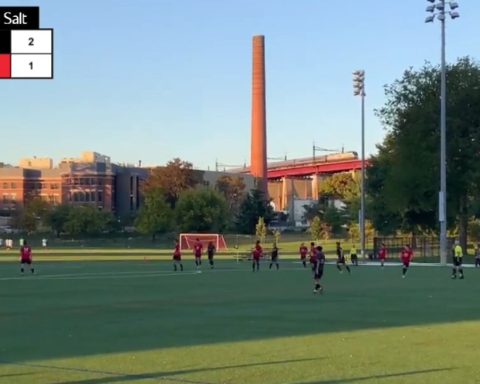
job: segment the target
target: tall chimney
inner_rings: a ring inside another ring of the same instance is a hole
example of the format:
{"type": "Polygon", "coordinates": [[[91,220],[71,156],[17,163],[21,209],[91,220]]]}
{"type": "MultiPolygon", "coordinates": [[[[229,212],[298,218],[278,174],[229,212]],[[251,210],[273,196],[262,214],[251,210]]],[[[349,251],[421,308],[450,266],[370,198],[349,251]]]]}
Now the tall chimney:
{"type": "Polygon", "coordinates": [[[257,187],[264,192],[266,198],[268,193],[267,186],[267,163],[266,140],[266,106],[265,75],[264,36],[261,35],[253,37],[253,60],[252,83],[252,122],[251,145],[251,174],[257,178],[258,182],[257,187]]]}

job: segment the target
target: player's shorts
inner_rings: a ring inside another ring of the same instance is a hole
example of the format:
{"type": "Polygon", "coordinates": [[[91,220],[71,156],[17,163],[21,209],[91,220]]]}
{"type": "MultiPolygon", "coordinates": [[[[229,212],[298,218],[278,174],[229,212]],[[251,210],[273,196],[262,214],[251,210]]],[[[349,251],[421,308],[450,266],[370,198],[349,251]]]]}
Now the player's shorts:
{"type": "Polygon", "coordinates": [[[209,260],[213,259],[214,255],[213,254],[209,254],[208,257],[209,260]]]}
{"type": "Polygon", "coordinates": [[[32,259],[30,258],[22,258],[20,262],[22,263],[20,264],[26,264],[30,265],[32,263],[32,259]]]}
{"type": "Polygon", "coordinates": [[[201,256],[197,255],[195,255],[195,259],[201,259],[201,256]]]}
{"type": "Polygon", "coordinates": [[[410,260],[408,259],[404,259],[403,261],[402,259],[403,266],[408,268],[410,264],[410,260]]]}
{"type": "Polygon", "coordinates": [[[386,260],[386,256],[384,255],[379,255],[379,259],[382,260],[386,260]]]}
{"type": "Polygon", "coordinates": [[[462,266],[462,257],[453,257],[453,265],[456,266],[462,266]]]}
{"type": "Polygon", "coordinates": [[[181,256],[177,255],[174,255],[173,258],[174,261],[181,261],[181,256]]]}
{"type": "Polygon", "coordinates": [[[316,270],[314,272],[314,278],[317,279],[321,279],[321,278],[323,275],[323,267],[321,267],[316,270]]]}
{"type": "Polygon", "coordinates": [[[300,259],[303,260],[305,260],[306,259],[306,255],[300,255],[300,259]]]}
{"type": "Polygon", "coordinates": [[[339,257],[337,260],[337,264],[344,264],[346,263],[344,255],[343,257],[339,257]]]}

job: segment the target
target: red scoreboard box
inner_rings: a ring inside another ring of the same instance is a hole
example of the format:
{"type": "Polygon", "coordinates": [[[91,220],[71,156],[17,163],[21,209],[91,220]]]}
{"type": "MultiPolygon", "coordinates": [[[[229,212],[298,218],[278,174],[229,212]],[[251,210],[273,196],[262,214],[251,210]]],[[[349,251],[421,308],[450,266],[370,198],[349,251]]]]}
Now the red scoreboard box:
{"type": "Polygon", "coordinates": [[[0,7],[0,79],[53,79],[53,29],[39,29],[39,7],[0,7]]]}

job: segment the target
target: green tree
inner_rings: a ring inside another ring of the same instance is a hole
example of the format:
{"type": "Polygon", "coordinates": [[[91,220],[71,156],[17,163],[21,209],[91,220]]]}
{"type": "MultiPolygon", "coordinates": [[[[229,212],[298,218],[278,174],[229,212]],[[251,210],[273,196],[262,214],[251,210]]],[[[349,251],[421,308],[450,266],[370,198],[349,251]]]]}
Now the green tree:
{"type": "Polygon", "coordinates": [[[49,213],[46,220],[48,224],[55,233],[57,237],[65,230],[64,226],[68,219],[71,209],[72,211],[72,206],[63,204],[54,207],[49,213]]]}
{"type": "Polygon", "coordinates": [[[257,222],[255,230],[256,236],[262,243],[264,243],[267,235],[267,227],[266,225],[263,217],[259,217],[257,222]]]}
{"type": "Polygon", "coordinates": [[[265,199],[265,197],[262,191],[257,189],[252,189],[246,196],[240,205],[240,208],[236,218],[236,222],[237,230],[242,233],[254,234],[259,217],[263,217],[266,224],[268,225],[273,216],[273,210],[269,203],[265,199]]]}
{"type": "Polygon", "coordinates": [[[67,220],[64,224],[63,229],[66,233],[72,236],[85,235],[96,235],[110,230],[114,219],[113,215],[109,212],[99,211],[96,207],[89,205],[82,205],[80,206],[72,206],[68,215],[67,220]]]}
{"type": "Polygon", "coordinates": [[[182,232],[222,232],[226,227],[229,217],[227,203],[223,195],[211,188],[198,188],[184,191],[180,196],[175,211],[177,224],[182,232]]]}
{"type": "Polygon", "coordinates": [[[350,220],[350,215],[348,210],[344,208],[336,208],[328,198],[321,198],[317,203],[304,206],[305,210],[304,217],[306,220],[311,222],[317,217],[321,220],[324,232],[324,236],[341,235],[350,220]]]}
{"type": "Polygon", "coordinates": [[[174,213],[169,204],[165,200],[163,191],[160,189],[150,189],[149,193],[146,194],[144,204],[141,208],[135,222],[136,229],[141,233],[151,236],[153,241],[157,234],[163,233],[171,229],[173,222],[174,213]]]}
{"type": "Polygon", "coordinates": [[[20,228],[21,228],[29,232],[34,232],[38,230],[42,225],[46,224],[49,213],[51,209],[51,205],[46,201],[40,198],[34,198],[27,203],[22,211],[21,211],[18,219],[20,228]]]}
{"type": "Polygon", "coordinates": [[[234,177],[225,175],[218,178],[216,182],[216,188],[219,192],[223,194],[228,204],[232,214],[236,215],[238,213],[239,205],[244,198],[246,185],[241,177],[234,177]]]}
{"type": "MultiPolygon", "coordinates": [[[[412,232],[437,230],[438,225],[439,157],[439,145],[440,139],[439,122],[440,74],[439,68],[428,64],[418,71],[411,69],[406,71],[401,79],[386,87],[387,102],[378,112],[382,122],[388,133],[376,156],[372,160],[371,165],[367,170],[367,190],[371,195],[369,201],[373,220],[376,226],[390,219],[399,223],[402,230],[412,232]]],[[[451,227],[458,224],[462,245],[466,248],[466,238],[469,218],[473,217],[478,201],[477,193],[480,188],[480,168],[477,158],[480,151],[480,66],[469,58],[462,58],[456,63],[447,67],[447,85],[448,89],[447,108],[447,160],[448,222],[451,227]]]]}
{"type": "Polygon", "coordinates": [[[313,241],[317,241],[322,238],[323,230],[321,220],[319,216],[315,216],[311,221],[310,230],[312,238],[313,241]]]}
{"type": "Polygon", "coordinates": [[[320,195],[326,195],[329,197],[345,202],[345,203],[359,198],[360,194],[360,176],[358,173],[344,172],[336,173],[322,181],[319,189],[320,195]]]}
{"type": "Polygon", "coordinates": [[[152,193],[156,194],[157,189],[163,191],[166,202],[173,208],[174,208],[182,192],[192,188],[201,182],[202,176],[200,172],[193,170],[192,164],[175,157],[172,161],[168,162],[166,166],[154,168],[143,186],[143,191],[145,195],[152,193]]]}

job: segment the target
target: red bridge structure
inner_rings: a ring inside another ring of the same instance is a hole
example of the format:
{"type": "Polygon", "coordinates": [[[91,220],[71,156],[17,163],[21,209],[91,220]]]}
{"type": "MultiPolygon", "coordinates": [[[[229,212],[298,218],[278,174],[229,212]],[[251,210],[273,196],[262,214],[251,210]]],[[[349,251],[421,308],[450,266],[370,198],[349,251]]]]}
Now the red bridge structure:
{"type": "MultiPolygon", "coordinates": [[[[268,193],[274,204],[277,210],[284,210],[294,205],[294,200],[317,200],[319,197],[319,184],[326,178],[336,173],[347,172],[353,172],[361,170],[362,162],[357,153],[352,151],[327,155],[272,162],[268,163],[267,167],[268,193]]],[[[250,166],[233,171],[241,173],[250,173],[250,166]]],[[[368,165],[368,159],[365,164],[368,165]]]]}

